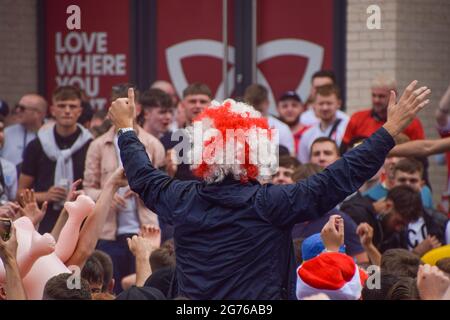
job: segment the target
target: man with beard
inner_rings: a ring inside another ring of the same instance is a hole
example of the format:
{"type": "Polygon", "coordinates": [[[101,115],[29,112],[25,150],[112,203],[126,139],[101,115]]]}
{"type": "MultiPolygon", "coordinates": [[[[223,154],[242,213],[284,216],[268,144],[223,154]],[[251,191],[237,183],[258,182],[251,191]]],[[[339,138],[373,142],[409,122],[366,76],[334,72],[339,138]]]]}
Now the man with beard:
{"type": "Polygon", "coordinates": [[[404,231],[407,227],[409,223],[416,221],[422,216],[423,208],[420,194],[410,186],[403,185],[395,187],[388,192],[387,197],[372,203],[368,198],[357,195],[342,204],[340,209],[350,216],[354,220],[358,226],[368,224],[373,230],[373,242],[377,249],[381,252],[394,248],[402,248],[407,249],[407,243],[404,238],[404,231]]]}

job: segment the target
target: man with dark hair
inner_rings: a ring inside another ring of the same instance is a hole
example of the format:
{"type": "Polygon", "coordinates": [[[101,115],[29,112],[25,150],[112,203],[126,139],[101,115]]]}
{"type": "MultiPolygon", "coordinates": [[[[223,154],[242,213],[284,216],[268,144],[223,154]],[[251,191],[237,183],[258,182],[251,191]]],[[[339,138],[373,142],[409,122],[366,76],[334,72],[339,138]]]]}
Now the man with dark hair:
{"type": "Polygon", "coordinates": [[[103,285],[101,291],[104,292],[112,293],[114,288],[115,279],[113,277],[113,264],[112,260],[110,256],[104,252],[100,250],[96,250],[92,253],[91,257],[96,258],[102,266],[104,278],[103,279],[103,285]]]}
{"type": "Polygon", "coordinates": [[[183,93],[183,98],[181,103],[182,109],[185,113],[186,121],[186,125],[190,125],[195,117],[201,113],[205,107],[209,106],[213,98],[212,93],[210,89],[207,85],[203,83],[195,82],[186,87],[183,93]]]}
{"type": "Polygon", "coordinates": [[[335,141],[338,146],[340,145],[348,122],[348,117],[342,118],[337,118],[337,112],[341,105],[340,89],[333,84],[321,86],[317,88],[314,103],[314,108],[320,122],[312,126],[303,134],[297,158],[303,163],[307,163],[310,158],[309,151],[314,140],[320,137],[327,137],[335,141]]]}
{"type": "MultiPolygon", "coordinates": [[[[305,104],[307,111],[303,112],[300,118],[300,122],[302,125],[310,127],[320,122],[317,111],[314,107],[314,102],[317,88],[321,86],[328,85],[336,85],[336,78],[334,72],[330,70],[320,70],[315,72],[311,78],[311,85],[310,94],[305,104]]],[[[339,109],[336,114],[338,119],[348,119],[348,115],[339,109]]]]}
{"type": "Polygon", "coordinates": [[[408,248],[411,249],[415,248],[416,253],[422,255],[426,252],[434,248],[446,243],[445,231],[448,224],[448,220],[445,216],[433,209],[432,199],[430,190],[425,184],[423,178],[423,167],[422,163],[412,158],[406,158],[399,161],[394,168],[394,186],[405,185],[412,187],[415,191],[420,193],[424,209],[421,217],[415,221],[412,221],[408,226],[406,233],[408,248]]]}
{"type": "Polygon", "coordinates": [[[391,288],[388,293],[386,297],[387,300],[395,301],[398,300],[420,300],[419,292],[417,286],[417,280],[412,277],[401,277],[391,288]]]}
{"type": "Polygon", "coordinates": [[[301,115],[304,111],[304,106],[298,94],[294,91],[286,91],[279,99],[277,105],[278,118],[283,122],[288,125],[290,129],[294,139],[294,150],[297,155],[302,135],[309,127],[302,125],[299,120],[301,115]]]}
{"type": "Polygon", "coordinates": [[[91,256],[86,262],[81,271],[81,278],[82,278],[88,281],[90,288],[92,294],[101,292],[104,285],[103,281],[104,277],[104,271],[102,265],[95,257],[91,256]]]}
{"type": "Polygon", "coordinates": [[[407,248],[405,232],[403,232],[410,222],[415,221],[421,217],[423,212],[423,208],[420,194],[408,186],[399,186],[390,190],[385,198],[374,202],[358,193],[349,200],[343,202],[340,209],[350,215],[357,225],[367,223],[373,230],[373,244],[382,252],[391,248],[407,248]]]}
{"type": "Polygon", "coordinates": [[[333,139],[326,137],[318,137],[311,145],[310,158],[310,162],[319,166],[324,169],[333,163],[340,158],[339,150],[337,144],[333,139]]]}
{"type": "Polygon", "coordinates": [[[436,266],[442,271],[449,277],[450,277],[450,257],[445,257],[447,258],[442,258],[436,262],[436,266]]]}
{"type": "Polygon", "coordinates": [[[392,156],[388,156],[385,161],[384,168],[385,180],[381,181],[363,193],[363,195],[369,197],[373,202],[385,197],[389,189],[395,186],[402,185],[409,185],[421,193],[423,204],[425,208],[431,208],[433,207],[431,190],[425,184],[423,178],[423,164],[413,158],[403,158],[392,156]]]}
{"type": "Polygon", "coordinates": [[[69,273],[63,273],[50,278],[47,282],[44,288],[43,296],[42,300],[91,300],[91,291],[88,283],[85,279],[81,278],[80,281],[80,288],[69,288],[69,284],[71,283],[69,278],[74,276],[69,273]]]}
{"type": "MultiPolygon", "coordinates": [[[[390,101],[388,122],[360,146],[354,149],[323,171],[303,181],[290,185],[259,184],[254,178],[263,175],[264,163],[260,162],[253,172],[237,171],[251,164],[249,160],[237,168],[215,163],[205,169],[217,168],[217,171],[209,170],[203,176],[206,181],[179,181],[154,168],[133,130],[134,100],[133,90],[129,90],[128,99],[117,99],[109,110],[109,116],[119,131],[119,148],[126,175],[132,190],[138,193],[145,203],[165,220],[173,223],[175,227],[174,235],[177,258],[174,295],[181,295],[191,299],[283,299],[295,297],[295,265],[292,243],[291,230],[296,223],[316,219],[330,210],[356,190],[379,170],[387,154],[395,144],[393,137],[397,136],[427,103],[426,98],[431,91],[424,87],[415,90],[418,81],[413,81],[407,88],[397,104],[394,92],[390,101]],[[216,175],[218,171],[224,175],[216,175]]],[[[251,107],[233,104],[246,109],[246,113],[235,112],[224,120],[235,117],[246,126],[261,120],[251,107]],[[250,119],[249,114],[256,116],[250,119]]],[[[227,106],[218,106],[215,111],[225,110],[227,106]]]]}
{"type": "Polygon", "coordinates": [[[292,178],[293,175],[296,170],[300,165],[299,161],[295,158],[290,156],[281,156],[279,159],[279,164],[278,168],[277,173],[272,176],[272,183],[276,185],[289,184],[295,183],[294,182],[292,178]]]}
{"type": "Polygon", "coordinates": [[[289,128],[286,124],[274,117],[269,114],[269,104],[268,93],[267,89],[263,86],[259,84],[252,84],[246,88],[244,95],[244,101],[248,104],[252,106],[258,111],[260,112],[262,116],[268,120],[269,127],[278,130],[279,140],[279,145],[286,147],[291,155],[294,155],[294,143],[293,136],[289,128]]]}
{"type": "MultiPolygon", "coordinates": [[[[186,122],[184,126],[190,126],[195,117],[199,115],[207,106],[209,106],[213,98],[210,88],[206,84],[197,82],[189,85],[183,92],[183,98],[180,105],[180,111],[184,113],[186,122]]],[[[184,132],[183,128],[178,128],[181,129],[168,136],[164,136],[164,144],[169,147],[169,149],[166,155],[166,170],[169,175],[181,180],[199,180],[191,171],[188,164],[181,162],[183,163],[176,164],[173,158],[178,156],[183,157],[183,150],[177,154],[177,150],[171,148],[173,147],[180,143],[180,144],[188,140],[186,132],[184,132]]]]}
{"type": "MultiPolygon", "coordinates": [[[[418,254],[422,255],[429,250],[446,242],[445,235],[445,231],[448,219],[445,216],[433,209],[431,193],[428,187],[424,185],[423,176],[423,167],[422,163],[412,158],[405,158],[401,159],[394,157],[386,158],[385,164],[386,174],[393,177],[387,177],[387,179],[391,179],[393,187],[404,185],[409,186],[421,195],[422,204],[424,208],[423,213],[418,219],[409,223],[405,231],[407,246],[410,250],[414,249],[418,254]],[[390,166],[391,163],[395,165],[390,166]]],[[[389,183],[379,183],[367,191],[363,195],[372,201],[376,201],[385,197],[391,187],[389,183]]]]}
{"type": "Polygon", "coordinates": [[[161,246],[161,247],[154,250],[151,254],[149,259],[152,272],[152,274],[158,270],[168,267],[175,267],[175,254],[174,249],[166,246],[161,246]]]}
{"type": "Polygon", "coordinates": [[[71,184],[75,181],[83,177],[87,150],[92,140],[92,136],[90,132],[77,122],[82,112],[82,97],[81,92],[78,88],[71,86],[62,86],[55,89],[52,100],[51,113],[56,123],[43,126],[37,133],[37,138],[26,147],[24,154],[24,159],[19,180],[19,193],[26,189],[34,189],[36,198],[39,203],[48,202],[48,208],[46,214],[40,224],[39,229],[40,233],[50,232],[54,225],[62,208],[71,184]]]}
{"type": "Polygon", "coordinates": [[[160,140],[166,151],[173,148],[174,144],[171,140],[172,133],[169,129],[173,119],[174,113],[174,107],[171,99],[169,95],[160,89],[150,89],[143,92],[140,98],[140,102],[143,110],[142,111],[140,119],[141,124],[145,131],[151,134],[160,140]]]}
{"type": "Polygon", "coordinates": [[[415,278],[419,269],[419,265],[423,264],[419,256],[405,249],[399,248],[396,248],[387,250],[382,254],[380,267],[382,272],[392,274],[401,277],[410,277],[415,278]]]}

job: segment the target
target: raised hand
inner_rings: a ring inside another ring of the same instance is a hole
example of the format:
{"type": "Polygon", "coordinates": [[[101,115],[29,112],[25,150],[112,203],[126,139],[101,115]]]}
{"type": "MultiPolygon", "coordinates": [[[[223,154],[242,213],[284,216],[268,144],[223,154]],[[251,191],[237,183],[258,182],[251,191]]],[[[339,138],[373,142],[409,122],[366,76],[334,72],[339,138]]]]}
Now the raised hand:
{"type": "Polygon", "coordinates": [[[117,130],[124,128],[133,127],[133,122],[135,118],[136,112],[134,96],[134,91],[131,87],[128,91],[128,98],[118,98],[112,103],[108,113],[108,116],[117,130]]]}
{"type": "Polygon", "coordinates": [[[412,121],[420,110],[426,106],[429,102],[427,98],[432,91],[425,86],[415,89],[418,82],[415,80],[408,85],[397,103],[396,102],[396,94],[393,90],[391,92],[388,109],[388,114],[387,121],[383,127],[394,137],[403,131],[412,121]]]}
{"type": "Polygon", "coordinates": [[[326,223],[321,232],[321,237],[325,247],[329,251],[338,252],[340,247],[344,244],[344,225],[343,218],[338,215],[332,215],[327,223],[326,223]]]}
{"type": "Polygon", "coordinates": [[[77,190],[77,188],[81,185],[82,181],[82,179],[79,179],[72,183],[72,184],[68,194],[66,200],[67,201],[71,202],[76,200],[78,196],[84,194],[83,190],[77,190]]]}
{"type": "Polygon", "coordinates": [[[25,216],[29,218],[35,226],[40,223],[45,215],[47,208],[48,203],[45,201],[40,209],[36,200],[34,190],[25,189],[19,196],[19,201],[20,205],[19,212],[21,216],[25,216]]]}
{"type": "Polygon", "coordinates": [[[156,248],[159,248],[161,244],[161,234],[160,229],[154,226],[147,224],[141,226],[139,233],[139,235],[151,241],[151,245],[156,248]]]}
{"type": "Polygon", "coordinates": [[[131,239],[127,237],[127,242],[130,250],[135,257],[138,258],[143,258],[149,260],[151,253],[158,247],[154,247],[151,239],[149,239],[139,236],[134,235],[131,239]]]}

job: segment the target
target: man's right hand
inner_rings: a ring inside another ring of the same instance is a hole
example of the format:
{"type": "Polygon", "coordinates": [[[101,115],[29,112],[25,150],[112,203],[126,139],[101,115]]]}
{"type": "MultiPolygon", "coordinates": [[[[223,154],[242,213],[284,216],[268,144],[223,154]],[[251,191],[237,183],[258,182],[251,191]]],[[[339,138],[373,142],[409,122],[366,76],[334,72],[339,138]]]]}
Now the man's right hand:
{"type": "Polygon", "coordinates": [[[58,202],[65,201],[67,196],[67,192],[66,189],[58,186],[52,186],[47,192],[46,197],[46,201],[51,202],[58,202]]]}
{"type": "Polygon", "coordinates": [[[321,237],[325,247],[329,251],[338,252],[340,247],[344,244],[344,222],[342,217],[338,215],[331,215],[329,220],[324,226],[321,232],[321,237]]]}
{"type": "Polygon", "coordinates": [[[426,86],[415,89],[418,82],[415,80],[408,85],[397,103],[396,102],[396,94],[392,90],[389,101],[387,121],[383,127],[394,137],[403,131],[413,120],[419,111],[429,103],[428,96],[431,92],[426,86]]]}

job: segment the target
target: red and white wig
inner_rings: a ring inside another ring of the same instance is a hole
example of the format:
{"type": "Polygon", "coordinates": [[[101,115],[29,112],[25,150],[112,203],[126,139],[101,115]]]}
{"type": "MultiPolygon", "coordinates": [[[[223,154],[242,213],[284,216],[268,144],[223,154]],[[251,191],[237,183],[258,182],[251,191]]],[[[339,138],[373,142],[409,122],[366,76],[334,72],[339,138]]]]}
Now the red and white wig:
{"type": "Polygon", "coordinates": [[[221,104],[215,101],[194,119],[192,126],[187,128],[191,147],[189,163],[195,175],[204,179],[209,183],[222,181],[227,175],[246,183],[250,179],[268,178],[275,173],[278,166],[278,134],[276,129],[270,129],[267,120],[251,106],[244,103],[228,99],[221,104]]]}

